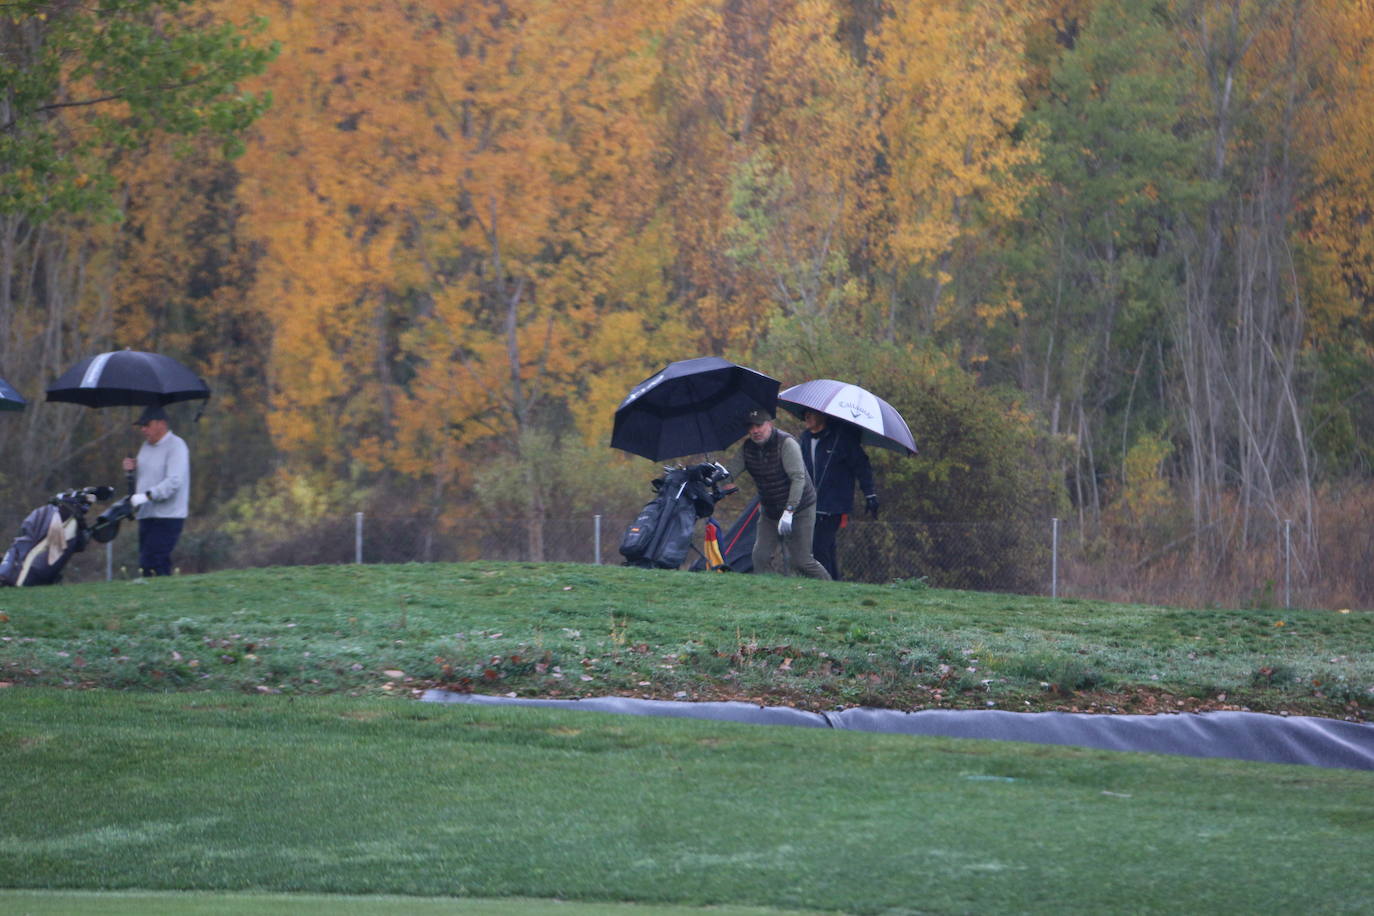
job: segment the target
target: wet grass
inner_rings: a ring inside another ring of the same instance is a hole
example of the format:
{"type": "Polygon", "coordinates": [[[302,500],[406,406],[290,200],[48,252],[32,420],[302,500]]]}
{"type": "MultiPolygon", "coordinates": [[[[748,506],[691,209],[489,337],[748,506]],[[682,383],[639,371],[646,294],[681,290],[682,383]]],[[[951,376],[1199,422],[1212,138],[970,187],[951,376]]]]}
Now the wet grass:
{"type": "MultiPolygon", "coordinates": [[[[1368,912],[1374,904],[1374,874],[1365,866],[1374,847],[1374,773],[1024,745],[535,709],[485,708],[338,696],[247,696],[238,692],[158,693],[13,688],[0,695],[0,887],[60,890],[159,891],[498,898],[780,907],[853,913],[1086,912],[1368,912]]],[[[0,893],[0,909],[27,904],[29,898],[0,893]]],[[[176,897],[157,897],[158,911],[175,911],[176,897]]],[[[220,912],[257,912],[250,901],[220,912]]]]}
{"type": "MultiPolygon", "coordinates": [[[[26,916],[147,916],[151,913],[184,916],[309,916],[509,916],[699,916],[704,911],[696,907],[606,902],[580,903],[558,900],[510,899],[365,895],[277,894],[254,892],[162,892],[0,891],[0,912],[22,913],[26,916]]],[[[818,911],[782,910],[758,907],[712,906],[708,916],[814,916],[818,911]]]]}
{"type": "Polygon", "coordinates": [[[1165,708],[1236,708],[1364,719],[1374,707],[1374,613],[1329,611],[1185,610],[890,586],[816,582],[776,577],[693,574],[578,565],[474,563],[243,570],[174,579],[0,591],[0,682],[21,686],[90,687],[160,691],[229,690],[292,695],[414,693],[429,685],[478,692],[566,697],[609,694],[695,699],[741,698],[820,709],[859,704],[899,708],[966,707],[1148,711],[1165,708]]]}

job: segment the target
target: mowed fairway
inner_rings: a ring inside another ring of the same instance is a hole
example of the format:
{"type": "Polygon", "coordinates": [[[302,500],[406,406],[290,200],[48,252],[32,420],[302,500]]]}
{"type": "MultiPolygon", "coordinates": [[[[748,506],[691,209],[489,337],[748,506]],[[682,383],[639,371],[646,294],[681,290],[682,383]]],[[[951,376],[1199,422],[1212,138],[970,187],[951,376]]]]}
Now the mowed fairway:
{"type": "Polygon", "coordinates": [[[854,913],[1374,912],[1374,772],[825,730],[609,715],[584,711],[417,703],[425,685],[529,696],[616,694],[793,702],[813,708],[852,704],[1028,708],[1245,701],[1308,712],[1367,718],[1374,630],[1368,613],[1175,610],[892,587],[535,564],[249,570],[174,580],[0,592],[0,889],[0,913],[542,912],[677,913],[679,908],[722,907],[854,913]]]}
{"type": "Polygon", "coordinates": [[[36,916],[147,916],[151,914],[174,914],[178,916],[299,916],[792,916],[811,916],[819,911],[786,911],[770,908],[724,906],[707,909],[666,905],[630,904],[602,902],[584,903],[556,900],[402,897],[391,895],[365,895],[278,894],[249,892],[170,892],[0,891],[0,912],[36,916]]]}
{"type": "Polygon", "coordinates": [[[1259,912],[1368,912],[1374,903],[1374,878],[1366,866],[1374,845],[1374,773],[1018,745],[614,716],[561,710],[454,707],[388,699],[10,690],[0,692],[3,726],[0,885],[10,888],[139,889],[542,898],[704,905],[725,904],[854,912],[1259,912]]]}

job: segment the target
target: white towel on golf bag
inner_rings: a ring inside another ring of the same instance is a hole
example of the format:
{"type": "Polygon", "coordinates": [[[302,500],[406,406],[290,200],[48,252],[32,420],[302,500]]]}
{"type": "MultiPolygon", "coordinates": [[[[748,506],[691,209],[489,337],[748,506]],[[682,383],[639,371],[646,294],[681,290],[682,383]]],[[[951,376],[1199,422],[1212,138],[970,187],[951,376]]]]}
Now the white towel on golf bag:
{"type": "Polygon", "coordinates": [[[60,511],[52,511],[46,539],[48,554],[48,562],[50,566],[56,563],[66,549],[67,543],[67,537],[60,511]]]}

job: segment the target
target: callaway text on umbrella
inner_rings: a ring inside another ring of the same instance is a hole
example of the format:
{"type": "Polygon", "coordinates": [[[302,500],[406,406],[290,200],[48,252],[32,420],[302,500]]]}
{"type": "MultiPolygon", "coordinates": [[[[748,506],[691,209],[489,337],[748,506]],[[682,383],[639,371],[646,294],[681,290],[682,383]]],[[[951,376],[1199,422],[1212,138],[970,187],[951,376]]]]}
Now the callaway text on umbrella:
{"type": "Polygon", "coordinates": [[[211,393],[205,382],[177,360],[160,354],[126,349],[108,352],[81,360],[61,375],[47,390],[47,399],[51,401],[76,403],[91,407],[162,405],[194,399],[208,399],[211,393]]]}
{"type": "Polygon", "coordinates": [[[828,416],[854,424],[862,431],[861,444],[885,448],[906,455],[915,455],[917,448],[907,423],[890,404],[863,388],[852,384],[830,379],[819,379],[805,382],[782,391],[778,396],[778,403],[792,413],[801,418],[807,409],[815,410],[828,416]]]}
{"type": "Polygon", "coordinates": [[[747,411],[758,408],[772,413],[775,408],[779,381],[716,356],[676,361],[637,385],[615,411],[611,446],[655,461],[723,450],[744,436],[747,430],[747,411]]]}

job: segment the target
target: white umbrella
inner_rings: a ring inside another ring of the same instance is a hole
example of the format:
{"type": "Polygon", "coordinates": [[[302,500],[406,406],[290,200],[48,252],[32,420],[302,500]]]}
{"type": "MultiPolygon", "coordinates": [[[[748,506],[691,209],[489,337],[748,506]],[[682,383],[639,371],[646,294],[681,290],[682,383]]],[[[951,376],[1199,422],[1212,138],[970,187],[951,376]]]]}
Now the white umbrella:
{"type": "Polygon", "coordinates": [[[914,455],[917,451],[915,442],[908,425],[894,407],[867,390],[856,385],[830,379],[820,379],[805,382],[782,391],[777,396],[778,404],[801,418],[807,408],[852,424],[862,429],[861,443],[896,451],[904,455],[914,455]]]}

